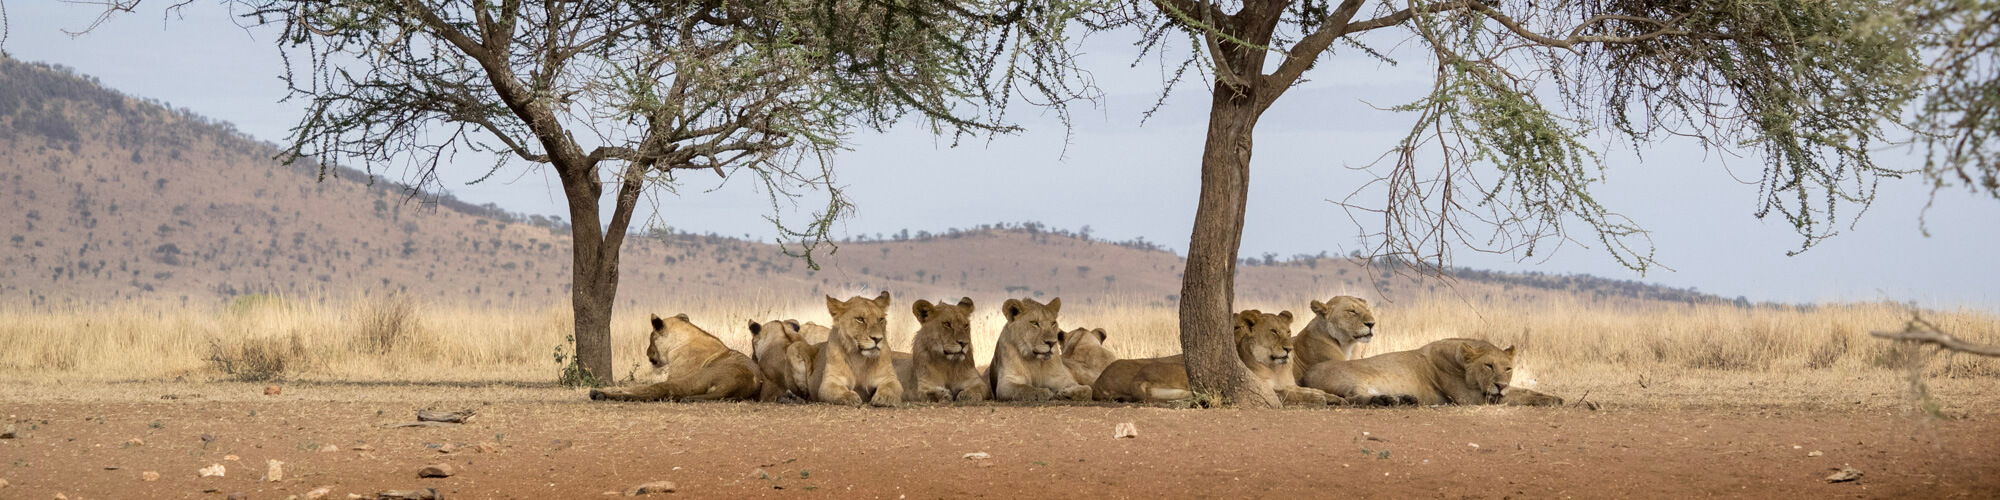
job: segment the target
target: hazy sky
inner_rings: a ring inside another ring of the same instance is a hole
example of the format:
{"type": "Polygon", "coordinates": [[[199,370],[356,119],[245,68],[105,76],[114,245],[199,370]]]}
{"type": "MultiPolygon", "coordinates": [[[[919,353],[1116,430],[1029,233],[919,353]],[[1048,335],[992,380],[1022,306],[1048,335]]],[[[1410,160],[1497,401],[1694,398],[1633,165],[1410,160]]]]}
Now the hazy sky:
{"type": "MultiPolygon", "coordinates": [[[[1801,240],[1782,219],[1754,219],[1760,161],[1756,156],[1705,151],[1683,141],[1645,150],[1643,160],[1629,151],[1614,151],[1598,199],[1652,231],[1660,262],[1671,268],[1642,276],[1622,268],[1599,248],[1571,245],[1529,261],[1462,251],[1456,264],[1477,268],[1584,273],[1667,284],[1760,301],[1892,300],[2000,309],[2000,266],[1994,258],[2000,235],[2000,202],[1954,189],[1940,193],[1928,217],[1930,238],[1917,229],[1928,190],[1919,179],[1886,180],[1876,205],[1854,226],[1799,257],[1786,256],[1801,240]]],[[[1130,33],[1106,33],[1088,40],[1083,60],[1107,95],[1097,108],[1079,108],[1072,130],[1034,107],[1017,107],[1010,115],[1029,132],[957,146],[912,129],[859,135],[835,161],[839,178],[860,210],[841,227],[850,236],[1034,220],[1065,229],[1089,225],[1099,237],[1122,240],[1138,236],[1184,250],[1197,197],[1198,169],[1208,97],[1200,82],[1177,89],[1162,112],[1142,126],[1139,115],[1158,98],[1162,71],[1152,59],[1135,65],[1130,33]]],[[[1404,63],[1396,67],[1348,54],[1324,62],[1266,115],[1258,128],[1243,256],[1360,250],[1358,226],[1335,204],[1369,176],[1346,167],[1366,166],[1394,145],[1413,117],[1372,108],[1408,102],[1429,83],[1420,53],[1390,52],[1404,63]]],[[[268,30],[246,32],[211,2],[195,2],[182,18],[162,20],[158,6],[116,19],[94,32],[74,39],[58,31],[87,26],[96,8],[56,2],[7,2],[11,32],[3,48],[15,58],[64,64],[129,94],[159,99],[229,123],[260,139],[279,141],[299,116],[299,104],[283,102],[282,63],[268,30]]],[[[745,181],[719,186],[714,177],[695,176],[681,194],[660,197],[661,220],[676,228],[771,240],[767,200],[745,181]]],[[[463,185],[486,171],[478,160],[444,175],[448,191],[473,203],[494,202],[517,212],[566,215],[553,174],[521,164],[483,185],[463,185]]],[[[1905,148],[1880,152],[1884,164],[1912,167],[1920,164],[1905,148]]],[[[1396,39],[1377,39],[1376,47],[1393,47],[1396,39]]]]}

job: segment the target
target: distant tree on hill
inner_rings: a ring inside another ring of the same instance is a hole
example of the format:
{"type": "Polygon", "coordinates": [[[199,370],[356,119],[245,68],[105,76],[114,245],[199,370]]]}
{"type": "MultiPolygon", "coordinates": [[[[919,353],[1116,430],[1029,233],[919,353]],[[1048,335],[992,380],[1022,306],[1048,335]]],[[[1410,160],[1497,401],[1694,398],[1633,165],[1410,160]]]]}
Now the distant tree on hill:
{"type": "MultiPolygon", "coordinates": [[[[568,201],[574,265],[572,294],[577,365],[600,381],[612,380],[609,323],[617,289],[619,253],[638,200],[649,186],[671,191],[692,173],[742,174],[777,204],[797,200],[805,189],[825,190],[826,203],[798,228],[770,215],[790,253],[810,260],[849,203],[822,162],[854,127],[887,128],[905,117],[921,119],[928,130],[959,135],[1012,132],[999,111],[1022,94],[1058,106],[1094,92],[1084,75],[1067,66],[1038,63],[1071,59],[1063,9],[1047,9],[1038,2],[963,3],[955,1],[791,0],[632,2],[609,0],[534,2],[455,0],[222,0],[251,22],[281,26],[292,96],[310,103],[287,145],[286,161],[310,157],[380,166],[413,164],[417,186],[436,182],[437,169],[458,153],[492,154],[490,176],[512,163],[546,164],[556,173],[568,201]],[[600,207],[608,188],[613,196],[608,221],[600,207]]],[[[143,0],[104,2],[104,19],[137,7],[143,0]]]]}

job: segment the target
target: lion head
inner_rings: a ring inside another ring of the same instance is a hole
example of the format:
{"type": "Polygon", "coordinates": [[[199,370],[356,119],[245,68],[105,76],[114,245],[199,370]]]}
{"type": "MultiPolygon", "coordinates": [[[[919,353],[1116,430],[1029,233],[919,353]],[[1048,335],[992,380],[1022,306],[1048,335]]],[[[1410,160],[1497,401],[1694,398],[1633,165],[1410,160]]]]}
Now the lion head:
{"type": "Polygon", "coordinates": [[[1277,314],[1264,313],[1255,309],[1243,311],[1237,315],[1234,330],[1239,356],[1248,365],[1261,365],[1274,368],[1289,369],[1293,347],[1290,325],[1294,317],[1290,311],[1283,311],[1277,314]]]}
{"type": "Polygon", "coordinates": [[[974,310],[974,302],[968,297],[964,297],[956,305],[934,304],[926,300],[917,300],[912,309],[920,325],[915,337],[913,349],[929,351],[933,354],[953,362],[965,360],[970,352],[971,332],[969,319],[974,310]]]}
{"type": "Polygon", "coordinates": [[[1503,349],[1482,342],[1478,344],[1467,343],[1460,346],[1461,356],[1464,361],[1466,385],[1479,390],[1486,395],[1490,403],[1499,403],[1511,381],[1515,348],[1511,346],[1503,349]]]}
{"type": "Polygon", "coordinates": [[[1316,300],[1311,302],[1311,308],[1316,317],[1301,334],[1322,334],[1334,339],[1340,346],[1349,346],[1355,343],[1367,343],[1373,338],[1376,321],[1366,301],[1358,297],[1350,296],[1338,296],[1323,303],[1316,300]]]}
{"type": "Polygon", "coordinates": [[[646,353],[649,361],[655,369],[664,368],[668,365],[667,353],[664,348],[669,347],[671,341],[669,337],[673,329],[686,327],[699,329],[692,324],[687,314],[681,313],[669,318],[663,319],[655,315],[651,316],[650,322],[653,330],[650,336],[646,353]]]}
{"type": "Polygon", "coordinates": [[[833,319],[832,331],[828,341],[843,344],[846,348],[868,358],[879,357],[886,346],[886,310],[891,304],[891,296],[886,290],[873,299],[867,299],[859,296],[851,298],[844,302],[830,296],[826,297],[828,311],[833,319]]]}
{"type": "Polygon", "coordinates": [[[1045,305],[1030,299],[1009,299],[1003,305],[1002,311],[1007,320],[1001,336],[1003,342],[1011,341],[1013,345],[1001,345],[1000,349],[1015,349],[1024,358],[1047,360],[1057,355],[1062,333],[1057,318],[1061,304],[1060,298],[1055,298],[1045,305]]]}
{"type": "Polygon", "coordinates": [[[752,359],[760,363],[774,356],[783,357],[790,344],[804,341],[800,323],[795,320],[772,321],[760,323],[751,319],[747,325],[752,335],[752,359]]]}

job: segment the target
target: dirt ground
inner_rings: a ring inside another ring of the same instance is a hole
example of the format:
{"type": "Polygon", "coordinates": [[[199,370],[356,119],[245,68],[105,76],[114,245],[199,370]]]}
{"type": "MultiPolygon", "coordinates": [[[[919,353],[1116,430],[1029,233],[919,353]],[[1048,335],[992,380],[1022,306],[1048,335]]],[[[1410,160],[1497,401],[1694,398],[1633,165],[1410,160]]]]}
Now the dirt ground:
{"type": "Polygon", "coordinates": [[[1659,407],[1608,405],[1604,408],[1349,408],[1258,411],[1096,406],[847,408],[822,405],[590,403],[576,390],[520,386],[289,384],[279,396],[263,396],[262,386],[241,383],[0,384],[0,411],[17,436],[0,440],[0,499],[213,498],[285,499],[325,486],[335,500],[393,489],[434,488],[446,498],[593,498],[653,481],[672,481],[684,497],[1043,498],[1325,497],[1332,493],[1369,498],[1652,498],[1725,497],[2000,498],[2000,414],[1973,410],[1950,420],[1930,420],[1890,405],[1659,407]],[[423,408],[478,411],[465,425],[394,428],[423,408]],[[1824,478],[1844,465],[1865,473],[1858,481],[1830,485],[1824,478]],[[439,462],[457,469],[452,477],[419,479],[418,469],[439,462]],[[268,460],[284,461],[282,481],[263,481],[268,460]],[[1138,438],[1113,439],[1115,425],[1135,423],[1138,438]],[[223,464],[223,477],[198,477],[199,468],[223,464]]]}

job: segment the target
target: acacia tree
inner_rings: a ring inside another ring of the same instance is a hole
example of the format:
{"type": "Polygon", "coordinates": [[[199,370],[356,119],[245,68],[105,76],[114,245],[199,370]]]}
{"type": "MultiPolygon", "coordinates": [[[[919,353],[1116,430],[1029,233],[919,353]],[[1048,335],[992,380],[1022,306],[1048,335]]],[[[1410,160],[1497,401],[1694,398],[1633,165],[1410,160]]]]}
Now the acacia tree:
{"type": "MultiPolygon", "coordinates": [[[[639,198],[650,188],[671,189],[691,173],[749,178],[770,196],[775,210],[807,189],[824,189],[827,203],[800,227],[771,216],[787,252],[808,260],[849,206],[824,161],[854,127],[886,128],[905,116],[922,120],[936,133],[1003,133],[1015,130],[1001,120],[1005,103],[1019,92],[1062,110],[1069,101],[1090,96],[1090,83],[1069,66],[1040,64],[1071,59],[1063,30],[1069,14],[1024,2],[965,4],[941,1],[815,0],[702,0],[686,2],[636,2],[613,0],[220,0],[257,25],[280,25],[292,96],[310,104],[291,134],[284,161],[306,157],[366,163],[371,171],[402,164],[421,186],[434,184],[456,154],[492,154],[492,172],[522,163],[554,169],[567,199],[572,225],[576,365],[598,380],[611,380],[610,321],[617,289],[619,254],[639,198]]],[[[105,15],[133,10],[142,0],[104,1],[105,15]]]]}
{"type": "Polygon", "coordinates": [[[1589,191],[1603,169],[1594,139],[1644,145],[1671,137],[1686,137],[1709,147],[1754,147],[1765,162],[1757,217],[1777,213],[1803,236],[1803,249],[1835,233],[1836,211],[1869,204],[1878,178],[1903,173],[1874,164],[1868,147],[1886,142],[1884,131],[1918,89],[1919,58],[1909,29],[1872,21],[1890,2],[1866,0],[1489,0],[1131,0],[1123,16],[1104,25],[1142,27],[1146,51],[1159,55],[1170,40],[1183,39],[1190,47],[1167,85],[1170,91],[1190,67],[1207,78],[1212,95],[1200,176],[1202,188],[1190,241],[1180,307],[1181,338],[1192,388],[1246,406],[1276,406],[1275,394],[1253,381],[1232,350],[1230,318],[1255,131],[1259,118],[1340,45],[1384,60],[1390,56],[1366,45],[1362,34],[1388,31],[1435,68],[1428,95],[1395,109],[1413,114],[1415,123],[1375,166],[1377,202],[1346,201],[1350,213],[1380,216],[1382,231],[1364,235],[1379,255],[1434,273],[1446,269],[1454,247],[1530,254],[1543,244],[1574,240],[1564,226],[1580,223],[1617,261],[1642,272],[1654,263],[1645,231],[1601,204],[1589,191]]]}

